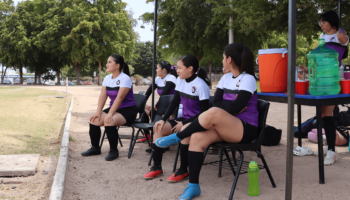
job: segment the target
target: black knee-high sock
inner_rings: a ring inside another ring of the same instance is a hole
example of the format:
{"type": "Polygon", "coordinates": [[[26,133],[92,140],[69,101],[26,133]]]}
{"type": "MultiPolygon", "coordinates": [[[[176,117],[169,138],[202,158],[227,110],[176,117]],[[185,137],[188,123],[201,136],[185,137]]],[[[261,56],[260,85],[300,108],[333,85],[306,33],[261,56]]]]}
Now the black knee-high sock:
{"type": "Polygon", "coordinates": [[[161,169],[162,158],[164,151],[164,149],[162,148],[160,148],[153,143],[152,145],[153,155],[154,166],[156,166],[156,167],[161,169]]]}
{"type": "Polygon", "coordinates": [[[203,152],[188,151],[188,155],[189,173],[189,183],[199,183],[199,176],[202,165],[204,160],[203,153],[203,152]]]}
{"type": "Polygon", "coordinates": [[[183,172],[187,172],[188,162],[188,151],[189,145],[187,144],[181,144],[180,149],[180,160],[181,162],[180,167],[179,169],[183,172]]]}
{"type": "Polygon", "coordinates": [[[119,139],[118,131],[116,127],[117,126],[105,126],[105,128],[108,140],[110,145],[110,149],[117,150],[118,144],[118,137],[119,139]]]}
{"type": "Polygon", "coordinates": [[[330,116],[327,116],[322,118],[324,124],[324,128],[327,141],[328,149],[329,150],[335,151],[335,146],[336,134],[336,130],[334,118],[330,116]]]}
{"type": "Polygon", "coordinates": [[[198,132],[204,131],[208,129],[203,128],[200,124],[198,120],[198,118],[196,118],[196,119],[192,121],[190,125],[188,126],[182,131],[178,133],[177,132],[177,137],[181,139],[187,138],[188,137],[192,135],[193,133],[198,132]]]}
{"type": "Polygon", "coordinates": [[[91,145],[96,148],[99,148],[99,144],[101,135],[101,128],[98,126],[91,124],[90,123],[90,128],[89,133],[91,141],[91,145]]]}

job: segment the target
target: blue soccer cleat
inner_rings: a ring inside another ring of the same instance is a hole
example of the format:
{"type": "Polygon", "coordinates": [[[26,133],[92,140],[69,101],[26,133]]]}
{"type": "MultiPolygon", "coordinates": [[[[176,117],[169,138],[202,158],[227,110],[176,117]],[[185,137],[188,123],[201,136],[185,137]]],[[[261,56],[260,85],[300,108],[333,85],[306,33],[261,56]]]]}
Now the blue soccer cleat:
{"type": "Polygon", "coordinates": [[[193,198],[197,197],[201,194],[201,190],[199,184],[189,183],[188,182],[188,186],[184,191],[184,192],[179,198],[179,200],[191,200],[193,198]]]}
{"type": "Polygon", "coordinates": [[[155,141],[155,145],[161,148],[167,148],[172,145],[178,144],[178,143],[182,140],[177,137],[177,133],[173,133],[175,134],[171,134],[171,135],[160,138],[159,138],[155,141]]]}

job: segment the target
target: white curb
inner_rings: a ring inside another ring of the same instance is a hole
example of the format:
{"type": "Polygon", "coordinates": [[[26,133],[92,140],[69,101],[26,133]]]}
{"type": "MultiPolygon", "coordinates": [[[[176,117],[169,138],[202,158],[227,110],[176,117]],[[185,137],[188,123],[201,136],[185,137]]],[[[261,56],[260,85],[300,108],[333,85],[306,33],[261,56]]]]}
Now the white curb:
{"type": "Polygon", "coordinates": [[[71,104],[67,114],[65,124],[64,131],[62,139],[61,146],[58,163],[57,166],[51,190],[50,196],[49,200],[59,200],[63,199],[64,186],[65,180],[66,171],[68,159],[69,141],[69,133],[71,117],[71,113],[73,105],[73,98],[72,96],[71,104]]]}

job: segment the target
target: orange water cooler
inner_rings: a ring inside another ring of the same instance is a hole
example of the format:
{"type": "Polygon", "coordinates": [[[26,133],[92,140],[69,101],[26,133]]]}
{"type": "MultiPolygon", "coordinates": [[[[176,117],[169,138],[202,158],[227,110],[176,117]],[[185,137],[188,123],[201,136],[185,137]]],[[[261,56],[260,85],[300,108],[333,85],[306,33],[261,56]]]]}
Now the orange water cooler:
{"type": "Polygon", "coordinates": [[[259,72],[260,86],[261,92],[283,92],[287,91],[287,73],[288,65],[287,61],[288,61],[287,48],[276,48],[274,49],[263,49],[259,50],[259,54],[256,62],[259,66],[259,72]]]}

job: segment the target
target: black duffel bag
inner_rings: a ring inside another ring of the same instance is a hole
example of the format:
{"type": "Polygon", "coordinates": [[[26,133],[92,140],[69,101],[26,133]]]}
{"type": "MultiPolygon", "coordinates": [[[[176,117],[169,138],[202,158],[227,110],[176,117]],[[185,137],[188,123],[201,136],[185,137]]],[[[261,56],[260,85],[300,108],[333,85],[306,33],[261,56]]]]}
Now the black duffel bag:
{"type": "Polygon", "coordinates": [[[279,144],[281,140],[282,131],[281,129],[277,129],[274,127],[267,125],[265,127],[264,136],[263,140],[262,145],[267,146],[275,146],[279,144]]]}

